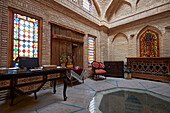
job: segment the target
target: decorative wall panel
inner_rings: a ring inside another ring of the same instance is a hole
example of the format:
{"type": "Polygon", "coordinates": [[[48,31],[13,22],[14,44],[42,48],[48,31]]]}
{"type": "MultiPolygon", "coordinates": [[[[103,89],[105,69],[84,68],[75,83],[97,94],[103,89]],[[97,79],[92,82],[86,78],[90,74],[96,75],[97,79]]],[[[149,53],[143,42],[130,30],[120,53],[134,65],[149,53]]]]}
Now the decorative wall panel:
{"type": "Polygon", "coordinates": [[[147,30],[147,32],[146,30],[140,38],[140,56],[143,57],[159,57],[159,38],[157,33],[153,31],[149,30],[147,30]]]}
{"type": "Polygon", "coordinates": [[[43,81],[43,76],[35,76],[37,77],[32,77],[18,78],[17,80],[17,84],[22,84],[34,82],[39,81],[43,81]]]}
{"type": "Polygon", "coordinates": [[[47,79],[52,79],[61,77],[60,76],[60,74],[48,74],[47,77],[47,79]]]}
{"type": "Polygon", "coordinates": [[[1,80],[0,83],[0,88],[5,87],[11,86],[10,85],[10,80],[1,80]]]}

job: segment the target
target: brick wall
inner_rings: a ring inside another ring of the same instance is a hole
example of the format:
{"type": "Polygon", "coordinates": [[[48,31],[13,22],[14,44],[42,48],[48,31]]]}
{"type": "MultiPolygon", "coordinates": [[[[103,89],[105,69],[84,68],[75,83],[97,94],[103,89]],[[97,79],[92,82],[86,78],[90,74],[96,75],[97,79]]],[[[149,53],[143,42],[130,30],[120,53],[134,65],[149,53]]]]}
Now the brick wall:
{"type": "MultiPolygon", "coordinates": [[[[93,23],[87,19],[80,16],[65,7],[64,7],[57,3],[52,0],[6,0],[2,0],[0,3],[1,18],[0,17],[1,27],[0,33],[1,45],[1,54],[0,66],[5,67],[7,67],[8,61],[7,55],[8,47],[8,34],[9,36],[8,27],[9,29],[8,22],[9,15],[8,12],[8,7],[12,8],[31,14],[42,18],[42,64],[50,64],[51,46],[51,27],[50,22],[58,23],[65,26],[82,31],[86,34],[84,38],[84,67],[87,68],[87,34],[89,34],[93,35],[97,37],[97,41],[98,43],[100,39],[99,26],[94,23],[93,23]]],[[[100,54],[100,49],[98,49],[96,54],[100,54]]],[[[100,48],[100,44],[98,44],[96,48],[100,48]]],[[[97,56],[97,59],[100,60],[100,56],[97,56]]]]}
{"type": "Polygon", "coordinates": [[[0,59],[0,66],[6,66],[7,62],[7,58],[8,52],[7,54],[8,48],[8,17],[7,19],[8,15],[7,2],[8,1],[0,1],[0,27],[1,25],[0,29],[1,27],[0,32],[0,49],[1,47],[0,51],[1,49],[0,56],[1,56],[0,59]]]}
{"type": "MultiPolygon", "coordinates": [[[[130,23],[124,24],[120,22],[122,24],[116,27],[112,27],[117,23],[107,23],[110,28],[111,28],[108,33],[108,28],[103,26],[98,26],[100,25],[100,21],[97,16],[97,12],[93,12],[89,14],[80,8],[76,6],[68,1],[56,0],[1,0],[0,3],[0,67],[7,67],[8,63],[8,46],[11,46],[8,44],[9,40],[9,13],[8,8],[12,8],[34,15],[42,18],[42,65],[47,64],[46,65],[50,64],[51,46],[51,27],[50,22],[57,23],[71,28],[76,29],[85,33],[84,40],[84,68],[87,68],[87,38],[88,34],[90,34],[97,37],[97,48],[97,61],[114,60],[113,54],[115,54],[112,48],[115,44],[111,42],[115,36],[119,33],[123,33],[128,39],[128,46],[121,46],[129,53],[124,54],[118,50],[116,50],[116,57],[121,56],[139,56],[138,38],[137,38],[140,32],[149,26],[154,30],[158,30],[160,37],[160,57],[166,56],[170,56],[170,50],[168,46],[169,42],[170,42],[169,37],[170,31],[168,26],[170,25],[169,19],[170,19],[169,15],[170,15],[168,11],[164,13],[159,14],[155,16],[151,16],[144,19],[138,20],[130,23]],[[72,10],[66,6],[67,3],[71,5],[72,10]]],[[[106,10],[110,3],[110,0],[102,1],[97,1],[99,5],[102,15],[101,19],[102,19],[106,10]]],[[[115,40],[120,44],[116,46],[116,48],[123,43],[124,43],[120,37],[115,40]]],[[[135,7],[135,2],[132,6],[132,13],[134,13],[135,7]]],[[[124,59],[122,57],[116,60],[124,59]]],[[[120,10],[123,11],[124,7],[120,10]]],[[[119,14],[125,14],[123,12],[119,14]]],[[[92,9],[95,10],[94,6],[92,9]]],[[[167,0],[164,2],[163,3],[167,2],[167,0]]],[[[163,2],[159,2],[160,4],[163,2]]],[[[125,42],[127,44],[126,39],[125,42]]]]}
{"type": "Polygon", "coordinates": [[[139,38],[143,32],[144,32],[148,29],[152,30],[158,33],[159,37],[159,47],[160,57],[170,57],[170,47],[169,49],[170,40],[169,36],[170,32],[170,28],[168,27],[166,27],[170,25],[170,13],[168,12],[166,12],[161,14],[153,16],[140,20],[117,27],[111,30],[110,29],[109,40],[108,38],[109,42],[109,60],[119,60],[123,59],[128,56],[129,57],[139,57],[140,55],[139,42],[139,38]],[[124,45],[127,41],[127,39],[118,37],[116,35],[118,34],[121,33],[125,35],[128,39],[128,45],[126,48],[124,45]],[[115,59],[115,54],[119,56],[120,57],[119,59],[115,59]],[[116,43],[112,43],[112,40],[115,38],[116,43]],[[119,44],[120,41],[123,44],[119,44]],[[117,50],[113,51],[115,50],[113,49],[119,49],[117,50]],[[124,47],[124,49],[121,48],[124,47]],[[121,57],[124,56],[124,58],[121,57]]]}

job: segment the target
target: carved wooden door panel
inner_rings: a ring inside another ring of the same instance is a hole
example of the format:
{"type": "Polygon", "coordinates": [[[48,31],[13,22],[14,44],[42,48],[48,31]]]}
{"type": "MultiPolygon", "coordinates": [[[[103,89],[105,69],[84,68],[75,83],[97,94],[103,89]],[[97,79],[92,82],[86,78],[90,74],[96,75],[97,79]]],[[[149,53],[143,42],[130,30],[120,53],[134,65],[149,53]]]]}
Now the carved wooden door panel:
{"type": "Polygon", "coordinates": [[[82,63],[83,65],[83,59],[82,54],[83,56],[83,44],[77,44],[73,43],[72,52],[73,50],[73,62],[74,66],[78,66],[82,68],[83,67],[82,63]]]}

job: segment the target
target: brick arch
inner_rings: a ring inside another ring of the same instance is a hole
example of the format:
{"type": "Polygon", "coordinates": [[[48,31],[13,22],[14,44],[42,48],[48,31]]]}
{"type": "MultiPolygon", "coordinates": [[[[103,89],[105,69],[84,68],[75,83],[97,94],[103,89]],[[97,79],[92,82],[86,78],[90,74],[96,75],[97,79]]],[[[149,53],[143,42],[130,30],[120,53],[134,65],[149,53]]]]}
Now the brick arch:
{"type": "Polygon", "coordinates": [[[125,57],[128,57],[128,45],[129,41],[128,43],[128,37],[123,33],[117,33],[119,34],[115,35],[112,41],[111,46],[111,52],[112,60],[119,61],[124,61],[125,57]]]}
{"type": "Polygon", "coordinates": [[[124,33],[120,32],[118,33],[113,37],[112,42],[113,44],[113,42],[118,35],[123,35],[126,39],[128,42],[128,38],[124,33]]]}
{"type": "Polygon", "coordinates": [[[146,25],[146,26],[137,31],[136,35],[137,33],[137,40],[140,36],[140,35],[148,29],[149,29],[156,32],[160,35],[162,35],[162,31],[160,30],[158,26],[150,25],[146,25]]]}

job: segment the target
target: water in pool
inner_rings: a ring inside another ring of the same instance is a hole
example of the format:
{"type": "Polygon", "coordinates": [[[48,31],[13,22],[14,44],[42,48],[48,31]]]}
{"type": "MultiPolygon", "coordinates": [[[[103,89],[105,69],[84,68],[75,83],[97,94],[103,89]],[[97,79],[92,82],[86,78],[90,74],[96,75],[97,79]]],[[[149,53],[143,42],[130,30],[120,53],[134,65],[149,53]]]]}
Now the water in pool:
{"type": "Polygon", "coordinates": [[[90,103],[89,107],[89,111],[92,113],[170,113],[170,98],[165,96],[161,95],[145,90],[134,89],[120,88],[115,88],[110,90],[98,92],[90,103]]]}

